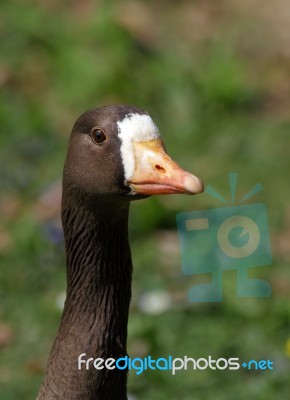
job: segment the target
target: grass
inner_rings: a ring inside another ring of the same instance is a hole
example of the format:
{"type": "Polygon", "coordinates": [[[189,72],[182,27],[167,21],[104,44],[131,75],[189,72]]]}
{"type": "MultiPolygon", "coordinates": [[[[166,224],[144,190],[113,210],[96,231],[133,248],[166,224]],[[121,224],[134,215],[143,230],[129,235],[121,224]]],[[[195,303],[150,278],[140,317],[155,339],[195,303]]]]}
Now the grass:
{"type": "Polygon", "coordinates": [[[109,103],[131,103],[147,109],[159,126],[168,151],[180,164],[203,178],[225,196],[229,196],[227,173],[239,172],[238,198],[260,181],[265,189],[251,201],[265,203],[267,207],[273,254],[273,266],[253,270],[251,275],[270,281],[274,295],[268,299],[238,299],[235,292],[236,278],[234,271],[226,272],[224,279],[224,301],[219,304],[192,304],[187,302],[187,289],[204,277],[182,275],[175,218],[177,212],[222,206],[207,194],[193,198],[180,196],[154,198],[131,205],[130,231],[135,271],[129,329],[129,353],[133,356],[200,356],[253,358],[274,360],[275,371],[184,371],[172,376],[167,371],[145,373],[139,376],[130,372],[129,391],[137,400],[190,399],[259,399],[287,398],[289,390],[289,355],[285,346],[289,336],[289,251],[287,245],[289,234],[289,152],[287,144],[290,124],[289,115],[283,111],[289,108],[289,97],[281,100],[275,87],[286,82],[289,60],[279,64],[271,46],[259,48],[257,44],[264,28],[258,15],[252,14],[250,19],[228,2],[215,13],[209,2],[204,5],[182,1],[178,13],[172,1],[161,6],[152,2],[137,2],[139,12],[129,3],[101,2],[95,7],[91,1],[73,2],[71,6],[31,1],[26,3],[14,0],[1,2],[1,22],[0,113],[1,128],[0,141],[1,190],[0,269],[0,388],[1,398],[7,400],[35,398],[60,317],[61,296],[65,289],[65,257],[58,226],[58,198],[52,190],[60,179],[69,131],[76,117],[86,109],[109,103]],[[158,315],[148,313],[140,300],[152,292],[166,294],[170,300],[169,305],[158,315]],[[245,23],[255,27],[257,23],[257,34],[243,41],[245,23]],[[205,22],[195,31],[187,20],[205,17],[205,22]]]}

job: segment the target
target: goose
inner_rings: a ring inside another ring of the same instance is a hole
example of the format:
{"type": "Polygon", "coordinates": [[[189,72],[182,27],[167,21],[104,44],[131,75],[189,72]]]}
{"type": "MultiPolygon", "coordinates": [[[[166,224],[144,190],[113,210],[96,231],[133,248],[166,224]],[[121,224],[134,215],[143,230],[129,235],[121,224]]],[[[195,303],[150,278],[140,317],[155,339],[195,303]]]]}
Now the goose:
{"type": "Polygon", "coordinates": [[[157,127],[147,112],[134,106],[124,105],[108,105],[85,112],[75,121],[69,141],[67,154],[64,167],[61,213],[67,261],[67,293],[60,325],[48,361],[43,382],[38,395],[38,400],[126,400],[127,371],[115,368],[96,368],[91,364],[78,367],[78,359],[81,354],[87,359],[118,359],[126,356],[127,323],[131,293],[132,262],[128,236],[128,218],[130,201],[148,197],[155,194],[168,194],[175,193],[196,194],[203,191],[203,183],[199,178],[183,170],[167,155],[157,127]]]}

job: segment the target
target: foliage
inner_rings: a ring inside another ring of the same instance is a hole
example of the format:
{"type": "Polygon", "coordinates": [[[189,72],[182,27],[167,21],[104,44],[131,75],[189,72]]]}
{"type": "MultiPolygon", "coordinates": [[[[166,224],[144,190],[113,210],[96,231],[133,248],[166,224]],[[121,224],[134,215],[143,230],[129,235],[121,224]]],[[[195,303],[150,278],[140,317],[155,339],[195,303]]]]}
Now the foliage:
{"type": "MultiPolygon", "coordinates": [[[[137,399],[191,399],[195,396],[200,399],[262,399],[286,398],[289,391],[289,357],[286,346],[289,335],[289,245],[289,206],[285,203],[289,196],[289,119],[289,89],[286,82],[290,64],[281,46],[279,54],[274,53],[280,36],[263,25],[263,11],[241,9],[227,0],[221,4],[180,1],[177,10],[175,2],[131,2],[76,0],[70,2],[2,0],[0,23],[1,44],[0,59],[0,119],[1,123],[0,146],[1,219],[0,240],[0,339],[1,353],[0,376],[0,397],[6,400],[35,398],[61,314],[60,305],[65,287],[64,253],[59,224],[59,203],[58,188],[69,130],[77,116],[86,109],[109,103],[131,103],[147,109],[159,126],[170,154],[181,164],[227,195],[227,173],[233,171],[240,173],[239,191],[241,195],[259,181],[265,190],[255,198],[267,205],[274,256],[273,266],[254,272],[272,283],[273,298],[241,300],[236,298],[234,273],[225,275],[225,301],[220,304],[188,304],[186,298],[187,289],[197,278],[182,276],[176,233],[175,216],[178,211],[220,206],[206,194],[192,199],[180,196],[150,199],[132,206],[130,224],[132,250],[135,266],[132,307],[129,328],[129,353],[133,356],[143,356],[149,353],[153,356],[229,356],[274,359],[275,372],[248,373],[244,370],[234,373],[222,371],[181,372],[174,377],[166,372],[147,372],[140,376],[130,374],[129,391],[137,399]],[[143,295],[156,290],[167,293],[171,299],[166,310],[155,316],[139,305],[143,295]],[[283,97],[277,86],[288,93],[283,97]]],[[[279,21],[275,20],[273,27],[279,29],[279,21]]]]}

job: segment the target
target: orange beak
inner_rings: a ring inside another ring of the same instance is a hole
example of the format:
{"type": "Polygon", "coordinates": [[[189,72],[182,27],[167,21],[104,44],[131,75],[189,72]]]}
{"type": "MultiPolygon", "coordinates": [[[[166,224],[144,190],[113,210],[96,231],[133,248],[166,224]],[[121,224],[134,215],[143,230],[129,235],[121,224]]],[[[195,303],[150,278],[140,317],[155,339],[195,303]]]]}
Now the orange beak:
{"type": "Polygon", "coordinates": [[[166,153],[161,139],[156,139],[146,142],[136,142],[133,144],[134,148],[135,162],[136,162],[134,174],[133,175],[128,183],[135,193],[146,195],[161,194],[172,194],[176,193],[195,194],[200,193],[204,190],[204,186],[202,180],[180,168],[166,153]]]}

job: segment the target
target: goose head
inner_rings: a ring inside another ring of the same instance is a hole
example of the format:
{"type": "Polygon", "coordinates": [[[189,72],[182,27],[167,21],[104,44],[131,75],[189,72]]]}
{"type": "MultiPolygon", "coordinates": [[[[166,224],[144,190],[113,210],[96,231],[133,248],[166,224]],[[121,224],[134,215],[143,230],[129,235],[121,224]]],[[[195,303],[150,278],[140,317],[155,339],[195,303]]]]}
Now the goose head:
{"type": "Polygon", "coordinates": [[[175,193],[196,194],[203,191],[203,183],[199,178],[183,170],[170,158],[166,152],[157,127],[147,112],[133,106],[123,105],[114,105],[91,110],[81,115],[75,123],[70,139],[64,171],[63,183],[66,190],[70,190],[89,197],[101,196],[110,197],[120,197],[132,200],[143,198],[155,194],[171,194],[175,193]]]}

